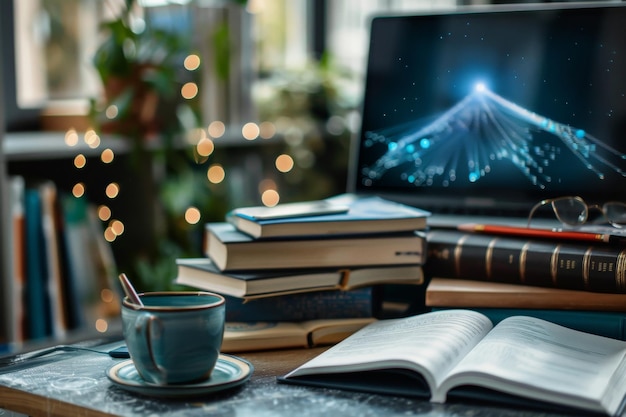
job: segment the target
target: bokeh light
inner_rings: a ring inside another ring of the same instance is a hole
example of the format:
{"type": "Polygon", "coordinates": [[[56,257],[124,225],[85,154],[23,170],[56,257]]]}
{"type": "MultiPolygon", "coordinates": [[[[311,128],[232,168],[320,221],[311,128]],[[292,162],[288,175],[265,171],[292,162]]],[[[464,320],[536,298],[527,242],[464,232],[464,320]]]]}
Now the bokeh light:
{"type": "Polygon", "coordinates": [[[224,180],[225,176],[225,172],[223,168],[220,164],[215,164],[210,167],[209,168],[207,172],[207,177],[210,182],[215,184],[220,183],[224,180]]]}
{"type": "Polygon", "coordinates": [[[105,193],[109,199],[110,197],[111,199],[116,198],[119,193],[119,185],[116,183],[110,183],[106,188],[105,193]]]}
{"type": "Polygon", "coordinates": [[[85,185],[82,183],[78,183],[74,185],[72,189],[72,195],[77,198],[82,197],[85,193],[85,185]]]}
{"type": "Polygon", "coordinates": [[[113,151],[109,148],[103,150],[100,156],[101,161],[106,164],[111,163],[114,159],[115,156],[113,151]]]}
{"type": "Polygon", "coordinates": [[[292,157],[286,154],[282,154],[277,157],[275,161],[275,165],[278,170],[283,173],[288,172],[292,170],[294,166],[294,162],[292,157]]]}
{"type": "Polygon", "coordinates": [[[260,133],[260,129],[258,125],[256,123],[250,122],[245,124],[242,128],[242,134],[245,139],[249,140],[253,140],[259,137],[260,133]]]}
{"type": "Polygon", "coordinates": [[[262,193],[261,198],[262,202],[265,206],[272,207],[278,204],[280,200],[280,198],[279,193],[275,190],[266,190],[266,191],[262,193]]]}
{"type": "Polygon", "coordinates": [[[84,136],[84,141],[89,147],[93,149],[97,148],[100,144],[100,138],[94,130],[87,130],[84,136]]]}
{"type": "Polygon", "coordinates": [[[200,220],[201,218],[201,214],[199,209],[195,207],[189,207],[185,212],[184,216],[187,223],[192,224],[197,224],[200,220]]]}
{"type": "Polygon", "coordinates": [[[210,137],[214,138],[218,138],[222,137],[225,133],[226,128],[224,123],[220,121],[213,121],[208,127],[208,133],[210,137]]]}
{"type": "Polygon", "coordinates": [[[213,141],[208,138],[204,138],[199,141],[196,147],[197,151],[197,153],[201,156],[209,157],[213,152],[214,150],[214,145],[213,141]]]}
{"type": "Polygon", "coordinates": [[[182,88],[181,89],[181,93],[182,97],[188,100],[195,98],[197,96],[199,89],[197,84],[193,82],[189,82],[185,84],[184,84],[182,88]]]}
{"type": "Polygon", "coordinates": [[[79,169],[81,169],[85,167],[87,161],[85,156],[83,154],[79,154],[75,156],[74,161],[74,166],[79,169]]]}
{"type": "Polygon", "coordinates": [[[102,221],[108,221],[111,217],[112,213],[110,208],[108,206],[104,205],[100,205],[97,210],[98,216],[98,218],[102,221]]]}
{"type": "Polygon", "coordinates": [[[77,145],[79,140],[79,136],[76,130],[74,129],[69,129],[65,134],[64,141],[66,145],[72,147],[77,145]]]}
{"type": "Polygon", "coordinates": [[[275,136],[276,132],[276,126],[271,122],[265,121],[267,122],[262,122],[259,126],[260,133],[260,137],[264,139],[269,139],[275,136]]]}
{"type": "Polygon", "coordinates": [[[184,63],[184,67],[189,71],[193,71],[198,69],[200,65],[201,61],[200,57],[198,55],[194,54],[190,54],[185,58],[184,63]]]}
{"type": "Polygon", "coordinates": [[[110,228],[115,235],[118,236],[122,235],[124,232],[124,224],[119,220],[112,220],[109,225],[110,228]]]}
{"type": "Polygon", "coordinates": [[[108,329],[108,323],[105,319],[99,318],[101,319],[97,319],[95,323],[95,329],[100,333],[105,333],[108,329]]]}
{"type": "Polygon", "coordinates": [[[105,111],[105,116],[109,119],[111,120],[116,118],[119,114],[119,110],[117,106],[112,104],[107,107],[105,111]]]}

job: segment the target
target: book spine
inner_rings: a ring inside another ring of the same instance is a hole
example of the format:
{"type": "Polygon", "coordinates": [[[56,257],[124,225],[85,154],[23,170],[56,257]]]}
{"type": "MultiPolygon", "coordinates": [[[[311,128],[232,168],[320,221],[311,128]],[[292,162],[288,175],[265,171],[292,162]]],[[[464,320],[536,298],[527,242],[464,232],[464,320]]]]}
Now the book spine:
{"type": "Polygon", "coordinates": [[[427,233],[428,259],[425,266],[425,271],[428,276],[435,276],[462,279],[468,279],[599,292],[626,293],[626,246],[603,244],[586,244],[558,241],[530,240],[522,238],[468,233],[449,230],[437,230],[427,233]]]}
{"type": "MultiPolygon", "coordinates": [[[[534,309],[499,308],[470,308],[487,316],[495,325],[507,317],[524,315],[546,320],[563,326],[593,334],[612,338],[620,340],[626,340],[626,313],[620,312],[611,312],[564,310],[534,309]]],[[[433,308],[433,311],[448,309],[443,307],[433,308]]]]}
{"type": "Polygon", "coordinates": [[[19,343],[26,341],[25,307],[24,302],[26,284],[25,269],[25,231],[24,198],[25,182],[23,177],[19,176],[14,176],[10,178],[11,196],[11,215],[12,219],[11,232],[12,243],[11,248],[11,266],[12,276],[8,280],[11,284],[11,315],[10,319],[11,333],[10,342],[19,343]]]}
{"type": "Polygon", "coordinates": [[[25,236],[26,270],[26,314],[28,329],[28,337],[32,339],[41,339],[51,334],[50,309],[46,282],[47,272],[42,221],[41,202],[39,192],[36,188],[27,188],[25,192],[25,236]]]}
{"type": "Polygon", "coordinates": [[[367,318],[374,316],[374,292],[372,286],[348,291],[320,291],[303,294],[294,294],[264,298],[260,298],[247,301],[226,295],[226,322],[285,321],[302,321],[322,319],[367,318]]]}

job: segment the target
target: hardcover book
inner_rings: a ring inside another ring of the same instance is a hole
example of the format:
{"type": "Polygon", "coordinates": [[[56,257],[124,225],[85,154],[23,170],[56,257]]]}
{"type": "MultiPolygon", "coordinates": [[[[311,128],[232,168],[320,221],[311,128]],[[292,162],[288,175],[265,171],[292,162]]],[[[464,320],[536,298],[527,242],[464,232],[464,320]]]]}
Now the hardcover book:
{"type": "Polygon", "coordinates": [[[449,310],[435,312],[399,319],[379,321],[371,324],[279,379],[280,382],[390,394],[422,397],[438,404],[460,398],[488,400],[510,404],[520,407],[535,407],[542,405],[616,415],[626,394],[626,342],[574,330],[532,317],[520,316],[506,318],[495,326],[485,315],[469,310],[449,310]]]}
{"type": "Polygon", "coordinates": [[[416,231],[390,234],[354,235],[267,240],[256,240],[244,233],[237,230],[232,224],[223,222],[206,224],[206,253],[221,271],[260,269],[313,268],[388,265],[423,264],[426,256],[424,235],[416,231]]]}
{"type": "MultiPolygon", "coordinates": [[[[290,204],[275,206],[285,212],[283,216],[260,217],[255,215],[257,207],[239,208],[234,210],[227,215],[227,220],[240,230],[256,238],[261,238],[316,235],[339,235],[352,233],[363,234],[384,232],[385,233],[416,230],[423,230],[426,226],[426,221],[430,213],[426,211],[377,197],[360,197],[350,194],[343,194],[323,200],[330,207],[347,208],[337,213],[321,214],[316,210],[317,206],[313,206],[309,215],[302,211],[292,215],[282,207],[289,208],[290,204]]],[[[303,203],[293,203],[298,210],[303,203]]],[[[274,208],[264,208],[270,210],[274,208]]]]}
{"type": "Polygon", "coordinates": [[[317,346],[336,344],[368,324],[374,322],[375,318],[348,318],[344,319],[315,320],[300,322],[227,322],[225,327],[224,338],[221,351],[226,353],[288,348],[309,348],[317,346]]]}
{"type": "Polygon", "coordinates": [[[376,266],[364,268],[321,268],[267,270],[263,271],[251,270],[235,272],[223,272],[208,258],[182,258],[176,260],[178,272],[176,283],[235,297],[250,299],[288,294],[292,293],[328,290],[347,290],[377,284],[409,284],[420,285],[425,281],[421,265],[408,265],[376,266]]]}
{"type": "Polygon", "coordinates": [[[377,291],[372,287],[365,287],[348,291],[321,291],[292,294],[249,300],[226,296],[226,321],[233,322],[241,322],[260,321],[271,322],[288,321],[292,322],[325,319],[366,318],[375,317],[378,303],[377,291]]]}
{"type": "Polygon", "coordinates": [[[519,308],[573,310],[626,312],[626,294],[616,293],[605,293],[563,289],[463,279],[455,279],[434,277],[430,279],[426,289],[425,304],[429,307],[446,307],[469,308],[477,307],[488,308],[519,308]]]}
{"type": "Polygon", "coordinates": [[[571,241],[541,240],[466,232],[451,230],[432,230],[427,233],[428,247],[428,261],[424,272],[429,276],[502,282],[596,292],[626,293],[626,246],[600,243],[594,244],[575,243],[571,241]]]}

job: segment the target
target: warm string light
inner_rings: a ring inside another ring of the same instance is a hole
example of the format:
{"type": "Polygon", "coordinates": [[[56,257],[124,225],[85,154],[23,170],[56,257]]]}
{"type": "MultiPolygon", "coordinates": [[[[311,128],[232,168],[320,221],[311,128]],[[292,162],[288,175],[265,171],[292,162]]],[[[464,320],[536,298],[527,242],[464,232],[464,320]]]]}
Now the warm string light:
{"type": "MultiPolygon", "coordinates": [[[[226,125],[220,121],[211,122],[207,129],[195,129],[188,132],[187,139],[190,144],[194,144],[197,153],[200,157],[207,158],[212,155],[215,149],[214,139],[222,137],[226,132],[226,125]]],[[[266,121],[259,124],[252,122],[247,123],[242,126],[241,133],[246,140],[254,140],[258,138],[269,139],[276,135],[277,129],[274,123],[266,121]]],[[[111,220],[112,216],[111,208],[103,204],[98,209],[98,218],[104,222],[109,221],[109,225],[105,229],[103,233],[106,240],[112,242],[124,232],[124,224],[118,220],[111,220]]],[[[259,184],[259,192],[261,196],[262,203],[267,206],[277,205],[280,200],[280,195],[277,189],[277,184],[271,180],[262,180],[259,184]]],[[[217,184],[222,183],[226,177],[226,172],[222,164],[214,163],[207,170],[207,178],[210,183],[217,184]]],[[[291,171],[295,164],[293,157],[287,154],[282,154],[277,156],[274,162],[276,169],[283,174],[291,171]]],[[[189,224],[198,224],[201,219],[201,211],[196,207],[188,207],[184,214],[185,221],[189,224]]],[[[91,148],[95,149],[100,146],[101,140],[94,130],[88,130],[84,136],[84,142],[91,148]]],[[[182,96],[189,99],[198,95],[197,85],[193,83],[187,83],[181,91],[182,96]]],[[[78,133],[73,129],[69,129],[65,135],[65,143],[69,146],[77,146],[79,138],[78,133]]],[[[105,191],[106,196],[111,199],[116,198],[121,190],[118,183],[111,183],[106,186],[105,191]]],[[[185,68],[192,71],[198,68],[200,64],[199,57],[190,54],[185,61],[185,68]]],[[[110,164],[115,158],[115,154],[111,148],[105,148],[100,155],[101,163],[110,164]]],[[[84,183],[79,182],[72,188],[72,194],[77,198],[83,197],[87,191],[84,183]]],[[[74,166],[78,169],[84,168],[88,161],[84,154],[78,153],[74,159],[74,166]]],[[[110,106],[107,110],[107,116],[114,119],[116,115],[116,106],[110,106]]]]}

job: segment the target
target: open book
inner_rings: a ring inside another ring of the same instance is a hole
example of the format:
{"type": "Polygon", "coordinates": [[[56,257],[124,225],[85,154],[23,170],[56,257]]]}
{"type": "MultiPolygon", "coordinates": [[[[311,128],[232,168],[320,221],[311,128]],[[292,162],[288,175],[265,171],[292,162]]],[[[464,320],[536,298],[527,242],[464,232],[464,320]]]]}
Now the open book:
{"type": "Polygon", "coordinates": [[[535,318],[521,316],[509,317],[495,326],[482,314],[467,310],[447,310],[398,319],[374,322],[280,379],[281,382],[400,395],[422,396],[440,404],[451,398],[487,399],[521,406],[554,405],[616,415],[626,392],[626,342],[576,331],[535,318]]]}

